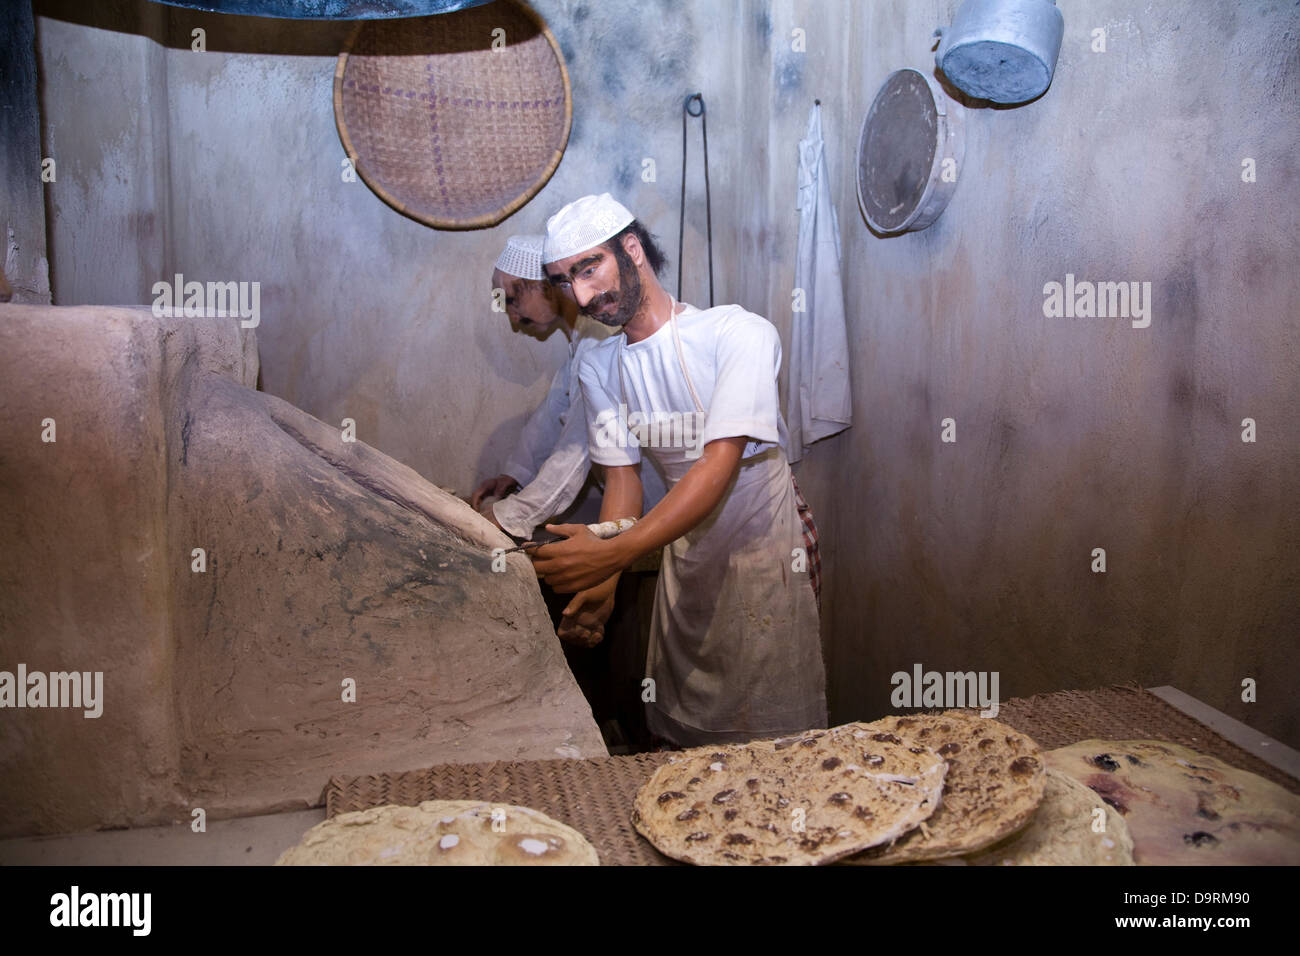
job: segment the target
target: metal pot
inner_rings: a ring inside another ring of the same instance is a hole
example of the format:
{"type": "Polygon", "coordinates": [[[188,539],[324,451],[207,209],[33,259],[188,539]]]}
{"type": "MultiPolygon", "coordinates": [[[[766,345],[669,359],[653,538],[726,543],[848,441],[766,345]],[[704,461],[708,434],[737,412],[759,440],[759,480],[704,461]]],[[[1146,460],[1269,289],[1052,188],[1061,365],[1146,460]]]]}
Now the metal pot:
{"type": "Polygon", "coordinates": [[[942,38],[936,54],[936,65],[953,84],[972,97],[999,103],[1022,103],[1040,96],[1051,83],[1063,36],[1065,19],[1053,0],[966,0],[957,12],[950,27],[936,31],[942,38]]]}

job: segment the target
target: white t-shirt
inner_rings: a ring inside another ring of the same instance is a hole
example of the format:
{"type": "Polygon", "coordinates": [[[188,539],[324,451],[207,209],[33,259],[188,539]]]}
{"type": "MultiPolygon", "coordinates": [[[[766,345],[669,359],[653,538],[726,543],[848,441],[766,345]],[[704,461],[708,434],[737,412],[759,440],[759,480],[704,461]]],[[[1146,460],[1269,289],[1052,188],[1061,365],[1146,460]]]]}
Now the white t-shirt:
{"type": "Polygon", "coordinates": [[[586,406],[590,460],[603,465],[632,465],[641,461],[641,443],[622,425],[641,426],[650,446],[687,448],[687,457],[697,457],[707,443],[718,439],[743,436],[750,437],[741,459],[754,457],[775,445],[787,449],[786,426],[779,407],[778,378],[782,349],[777,331],[769,321],[734,304],[702,310],[689,305],[676,317],[684,359],[705,414],[703,428],[697,427],[696,406],[681,367],[669,321],[641,342],[627,344],[623,333],[608,338],[587,351],[580,363],[579,375],[586,406]],[[626,415],[620,415],[621,393],[617,361],[622,344],[623,380],[626,387],[626,415]]]}
{"type": "Polygon", "coordinates": [[[590,350],[580,364],[579,377],[586,406],[591,460],[611,466],[633,465],[645,457],[660,465],[672,484],[694,467],[688,452],[662,439],[690,437],[699,453],[711,440],[749,437],[731,486],[710,515],[663,549],[650,630],[645,673],[656,682],[656,698],[646,711],[650,731],[687,746],[778,735],[826,725],[825,680],[815,599],[806,574],[791,572],[790,556],[806,544],[785,453],[786,427],[779,410],[777,380],[782,353],[776,329],[766,320],[735,305],[701,311],[688,306],[677,318],[681,359],[670,322],[642,341],[628,346],[622,333],[590,350]],[[664,415],[646,437],[656,443],[640,447],[620,422],[620,344],[628,423],[639,430],[664,415]],[[665,426],[697,417],[693,383],[705,421],[697,433],[665,426]]]}

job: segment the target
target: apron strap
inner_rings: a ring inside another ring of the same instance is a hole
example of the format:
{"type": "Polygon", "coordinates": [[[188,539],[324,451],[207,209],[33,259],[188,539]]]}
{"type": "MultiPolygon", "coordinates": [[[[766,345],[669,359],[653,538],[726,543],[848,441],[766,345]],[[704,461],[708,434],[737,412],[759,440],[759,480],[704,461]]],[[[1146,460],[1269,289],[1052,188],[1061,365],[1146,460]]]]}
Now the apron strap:
{"type": "Polygon", "coordinates": [[[694,402],[697,413],[704,413],[704,408],[686,366],[683,349],[679,333],[676,315],[676,301],[672,300],[670,319],[676,352],[683,375],[694,402]]]}
{"type": "Polygon", "coordinates": [[[625,410],[627,402],[623,368],[623,347],[626,340],[626,332],[620,332],[620,339],[616,359],[619,377],[620,393],[620,399],[625,410]]]}
{"type": "MultiPolygon", "coordinates": [[[[697,412],[704,414],[705,410],[687,369],[676,317],[676,300],[670,296],[670,323],[676,352],[684,379],[691,395],[697,412]]],[[[626,333],[621,333],[616,360],[619,375],[620,391],[620,397],[624,407],[628,407],[623,368],[623,352],[626,339],[626,333]]]]}

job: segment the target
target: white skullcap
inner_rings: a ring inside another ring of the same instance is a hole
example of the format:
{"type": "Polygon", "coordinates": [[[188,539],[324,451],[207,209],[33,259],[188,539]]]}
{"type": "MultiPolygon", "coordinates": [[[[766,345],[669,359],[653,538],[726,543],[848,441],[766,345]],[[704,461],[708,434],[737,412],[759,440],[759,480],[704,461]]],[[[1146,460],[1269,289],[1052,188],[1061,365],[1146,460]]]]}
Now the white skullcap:
{"type": "Polygon", "coordinates": [[[617,234],[633,222],[635,217],[608,193],[589,195],[569,203],[548,220],[543,262],[550,263],[569,257],[599,245],[617,234]]]}
{"type": "Polygon", "coordinates": [[[542,269],[542,254],[545,235],[516,235],[510,237],[496,264],[496,268],[506,274],[528,280],[541,280],[546,278],[542,269]]]}

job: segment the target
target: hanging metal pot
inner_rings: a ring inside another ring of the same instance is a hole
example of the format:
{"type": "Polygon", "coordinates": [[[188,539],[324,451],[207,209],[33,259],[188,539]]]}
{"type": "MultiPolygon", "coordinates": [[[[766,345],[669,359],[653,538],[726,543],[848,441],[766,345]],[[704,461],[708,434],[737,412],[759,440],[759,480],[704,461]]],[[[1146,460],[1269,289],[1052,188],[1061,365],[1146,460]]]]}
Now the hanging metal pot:
{"type": "Polygon", "coordinates": [[[942,38],[936,54],[936,65],[953,84],[972,97],[1005,104],[1026,102],[1044,93],[1051,83],[1063,36],[1065,19],[1053,0],[966,0],[957,12],[950,27],[935,31],[942,38]]]}

